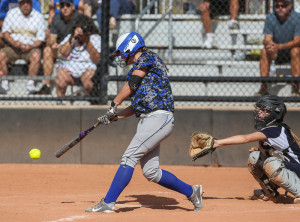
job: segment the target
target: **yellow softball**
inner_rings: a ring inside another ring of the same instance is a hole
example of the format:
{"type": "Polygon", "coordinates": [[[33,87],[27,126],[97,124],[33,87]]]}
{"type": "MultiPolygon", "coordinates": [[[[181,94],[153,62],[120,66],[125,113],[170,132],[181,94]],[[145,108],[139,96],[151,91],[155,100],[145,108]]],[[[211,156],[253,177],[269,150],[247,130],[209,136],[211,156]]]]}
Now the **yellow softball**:
{"type": "Polygon", "coordinates": [[[41,155],[41,151],[39,149],[35,148],[34,148],[30,150],[29,154],[31,159],[36,160],[38,160],[39,159],[41,155]]]}

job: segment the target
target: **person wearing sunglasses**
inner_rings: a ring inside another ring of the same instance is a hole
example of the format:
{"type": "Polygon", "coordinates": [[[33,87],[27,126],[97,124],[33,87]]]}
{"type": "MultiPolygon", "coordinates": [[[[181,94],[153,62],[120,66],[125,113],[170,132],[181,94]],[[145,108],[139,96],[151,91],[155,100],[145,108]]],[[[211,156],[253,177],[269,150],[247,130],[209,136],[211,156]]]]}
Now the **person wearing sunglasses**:
{"type": "MultiPolygon", "coordinates": [[[[260,64],[260,73],[262,77],[267,77],[269,74],[270,66],[272,63],[278,64],[291,63],[291,71],[293,76],[298,77],[300,74],[300,13],[293,11],[293,5],[292,0],[274,0],[274,12],[268,14],[266,18],[263,32],[264,34],[264,47],[261,53],[260,64]]],[[[254,96],[260,96],[269,94],[268,90],[268,86],[266,82],[262,82],[259,92],[254,94],[254,96]]],[[[300,97],[299,88],[299,83],[295,82],[292,84],[292,88],[291,97],[300,97]]]]}
{"type": "MultiPolygon", "coordinates": [[[[62,3],[62,5],[59,3],[62,1],[58,0],[50,0],[49,10],[48,25],[51,26],[52,19],[54,15],[62,13],[61,12],[61,6],[65,6],[65,5],[70,7],[73,4],[67,3],[62,3]]],[[[75,6],[75,11],[79,11],[78,12],[83,14],[84,12],[84,1],[82,0],[74,0],[73,3],[75,6]]]]}
{"type": "MultiPolygon", "coordinates": [[[[60,7],[61,13],[57,14],[53,17],[50,29],[50,36],[46,42],[46,46],[43,51],[43,68],[44,76],[51,76],[53,72],[54,64],[55,60],[61,57],[61,54],[59,52],[60,47],[59,43],[68,35],[67,31],[70,27],[72,21],[76,19],[79,13],[75,9],[75,5],[73,4],[73,0],[60,0],[60,7]]],[[[39,90],[34,92],[33,94],[51,94],[51,88],[50,79],[45,79],[43,86],[39,90]]]]}

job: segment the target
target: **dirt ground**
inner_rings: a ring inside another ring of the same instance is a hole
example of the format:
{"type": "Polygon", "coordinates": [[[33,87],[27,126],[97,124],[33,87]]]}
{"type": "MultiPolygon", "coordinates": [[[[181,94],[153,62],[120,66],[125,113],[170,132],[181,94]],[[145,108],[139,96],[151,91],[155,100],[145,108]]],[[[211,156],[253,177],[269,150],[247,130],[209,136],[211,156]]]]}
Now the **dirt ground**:
{"type": "Polygon", "coordinates": [[[292,204],[293,199],[289,194],[286,198],[282,197],[281,203],[266,202],[250,200],[249,198],[254,189],[258,188],[257,182],[251,176],[247,168],[188,166],[161,166],[161,168],[172,172],[179,178],[190,184],[203,184],[204,193],[204,208],[200,211],[194,213],[192,204],[182,195],[149,182],[143,177],[140,167],[136,167],[132,180],[119,198],[116,205],[116,213],[105,214],[101,213],[85,213],[85,208],[94,205],[106,194],[118,166],[114,165],[71,165],[33,164],[0,164],[0,221],[5,222],[26,221],[31,222],[40,221],[44,222],[85,221],[105,221],[112,222],[116,221],[163,222],[186,221],[190,222],[197,221],[203,221],[207,222],[214,221],[230,222],[241,221],[262,221],[266,222],[287,221],[299,221],[300,211],[300,205],[292,204]]]}

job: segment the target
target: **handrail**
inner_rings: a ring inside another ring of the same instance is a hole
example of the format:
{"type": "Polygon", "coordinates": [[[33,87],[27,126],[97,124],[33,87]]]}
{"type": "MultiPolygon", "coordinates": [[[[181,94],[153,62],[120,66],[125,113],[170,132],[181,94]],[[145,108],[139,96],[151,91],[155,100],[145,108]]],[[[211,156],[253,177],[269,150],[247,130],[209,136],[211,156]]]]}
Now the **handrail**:
{"type": "MultiPolygon", "coordinates": [[[[153,26],[154,27],[158,25],[167,15],[168,13],[170,17],[170,13],[172,12],[172,7],[171,7],[163,14],[162,14],[161,18],[158,19],[153,26]]],[[[152,29],[150,29],[144,36],[144,38],[147,38],[149,34],[154,30],[152,29]]]]}
{"type": "MultiPolygon", "coordinates": [[[[147,38],[148,36],[161,21],[168,15],[169,15],[169,19],[168,34],[168,38],[169,42],[168,47],[168,62],[172,62],[173,44],[173,36],[172,38],[173,33],[172,14],[173,9],[172,4],[173,3],[172,0],[169,0],[169,6],[168,10],[163,13],[160,19],[158,19],[152,27],[144,36],[144,38],[147,38]]],[[[139,24],[140,19],[141,19],[146,12],[152,7],[157,0],[152,0],[142,11],[137,17],[135,23],[135,31],[138,32],[139,24]]]]}
{"type": "MultiPolygon", "coordinates": [[[[275,83],[284,82],[288,83],[295,82],[300,82],[300,77],[254,77],[230,76],[223,77],[215,76],[170,76],[168,77],[171,82],[203,82],[210,83],[208,82],[215,83],[220,83],[231,82],[238,83],[243,82],[248,83],[246,82],[257,83],[262,82],[275,83]]],[[[126,76],[108,76],[108,81],[126,81],[126,76]]]]}
{"type": "Polygon", "coordinates": [[[156,1],[159,1],[157,0],[152,0],[140,13],[137,17],[135,23],[135,31],[138,32],[139,24],[140,19],[141,19],[146,12],[153,6],[156,1]]]}

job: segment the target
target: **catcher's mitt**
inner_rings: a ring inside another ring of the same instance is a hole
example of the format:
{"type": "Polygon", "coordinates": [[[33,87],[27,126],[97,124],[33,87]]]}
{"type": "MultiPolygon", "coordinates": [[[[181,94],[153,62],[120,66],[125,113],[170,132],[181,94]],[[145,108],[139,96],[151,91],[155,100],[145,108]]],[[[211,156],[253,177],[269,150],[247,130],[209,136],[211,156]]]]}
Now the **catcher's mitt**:
{"type": "Polygon", "coordinates": [[[197,133],[193,133],[191,137],[191,141],[190,145],[189,154],[193,161],[206,155],[209,153],[212,153],[215,149],[214,147],[213,149],[214,141],[214,137],[206,133],[199,133],[195,132],[197,133]]]}

